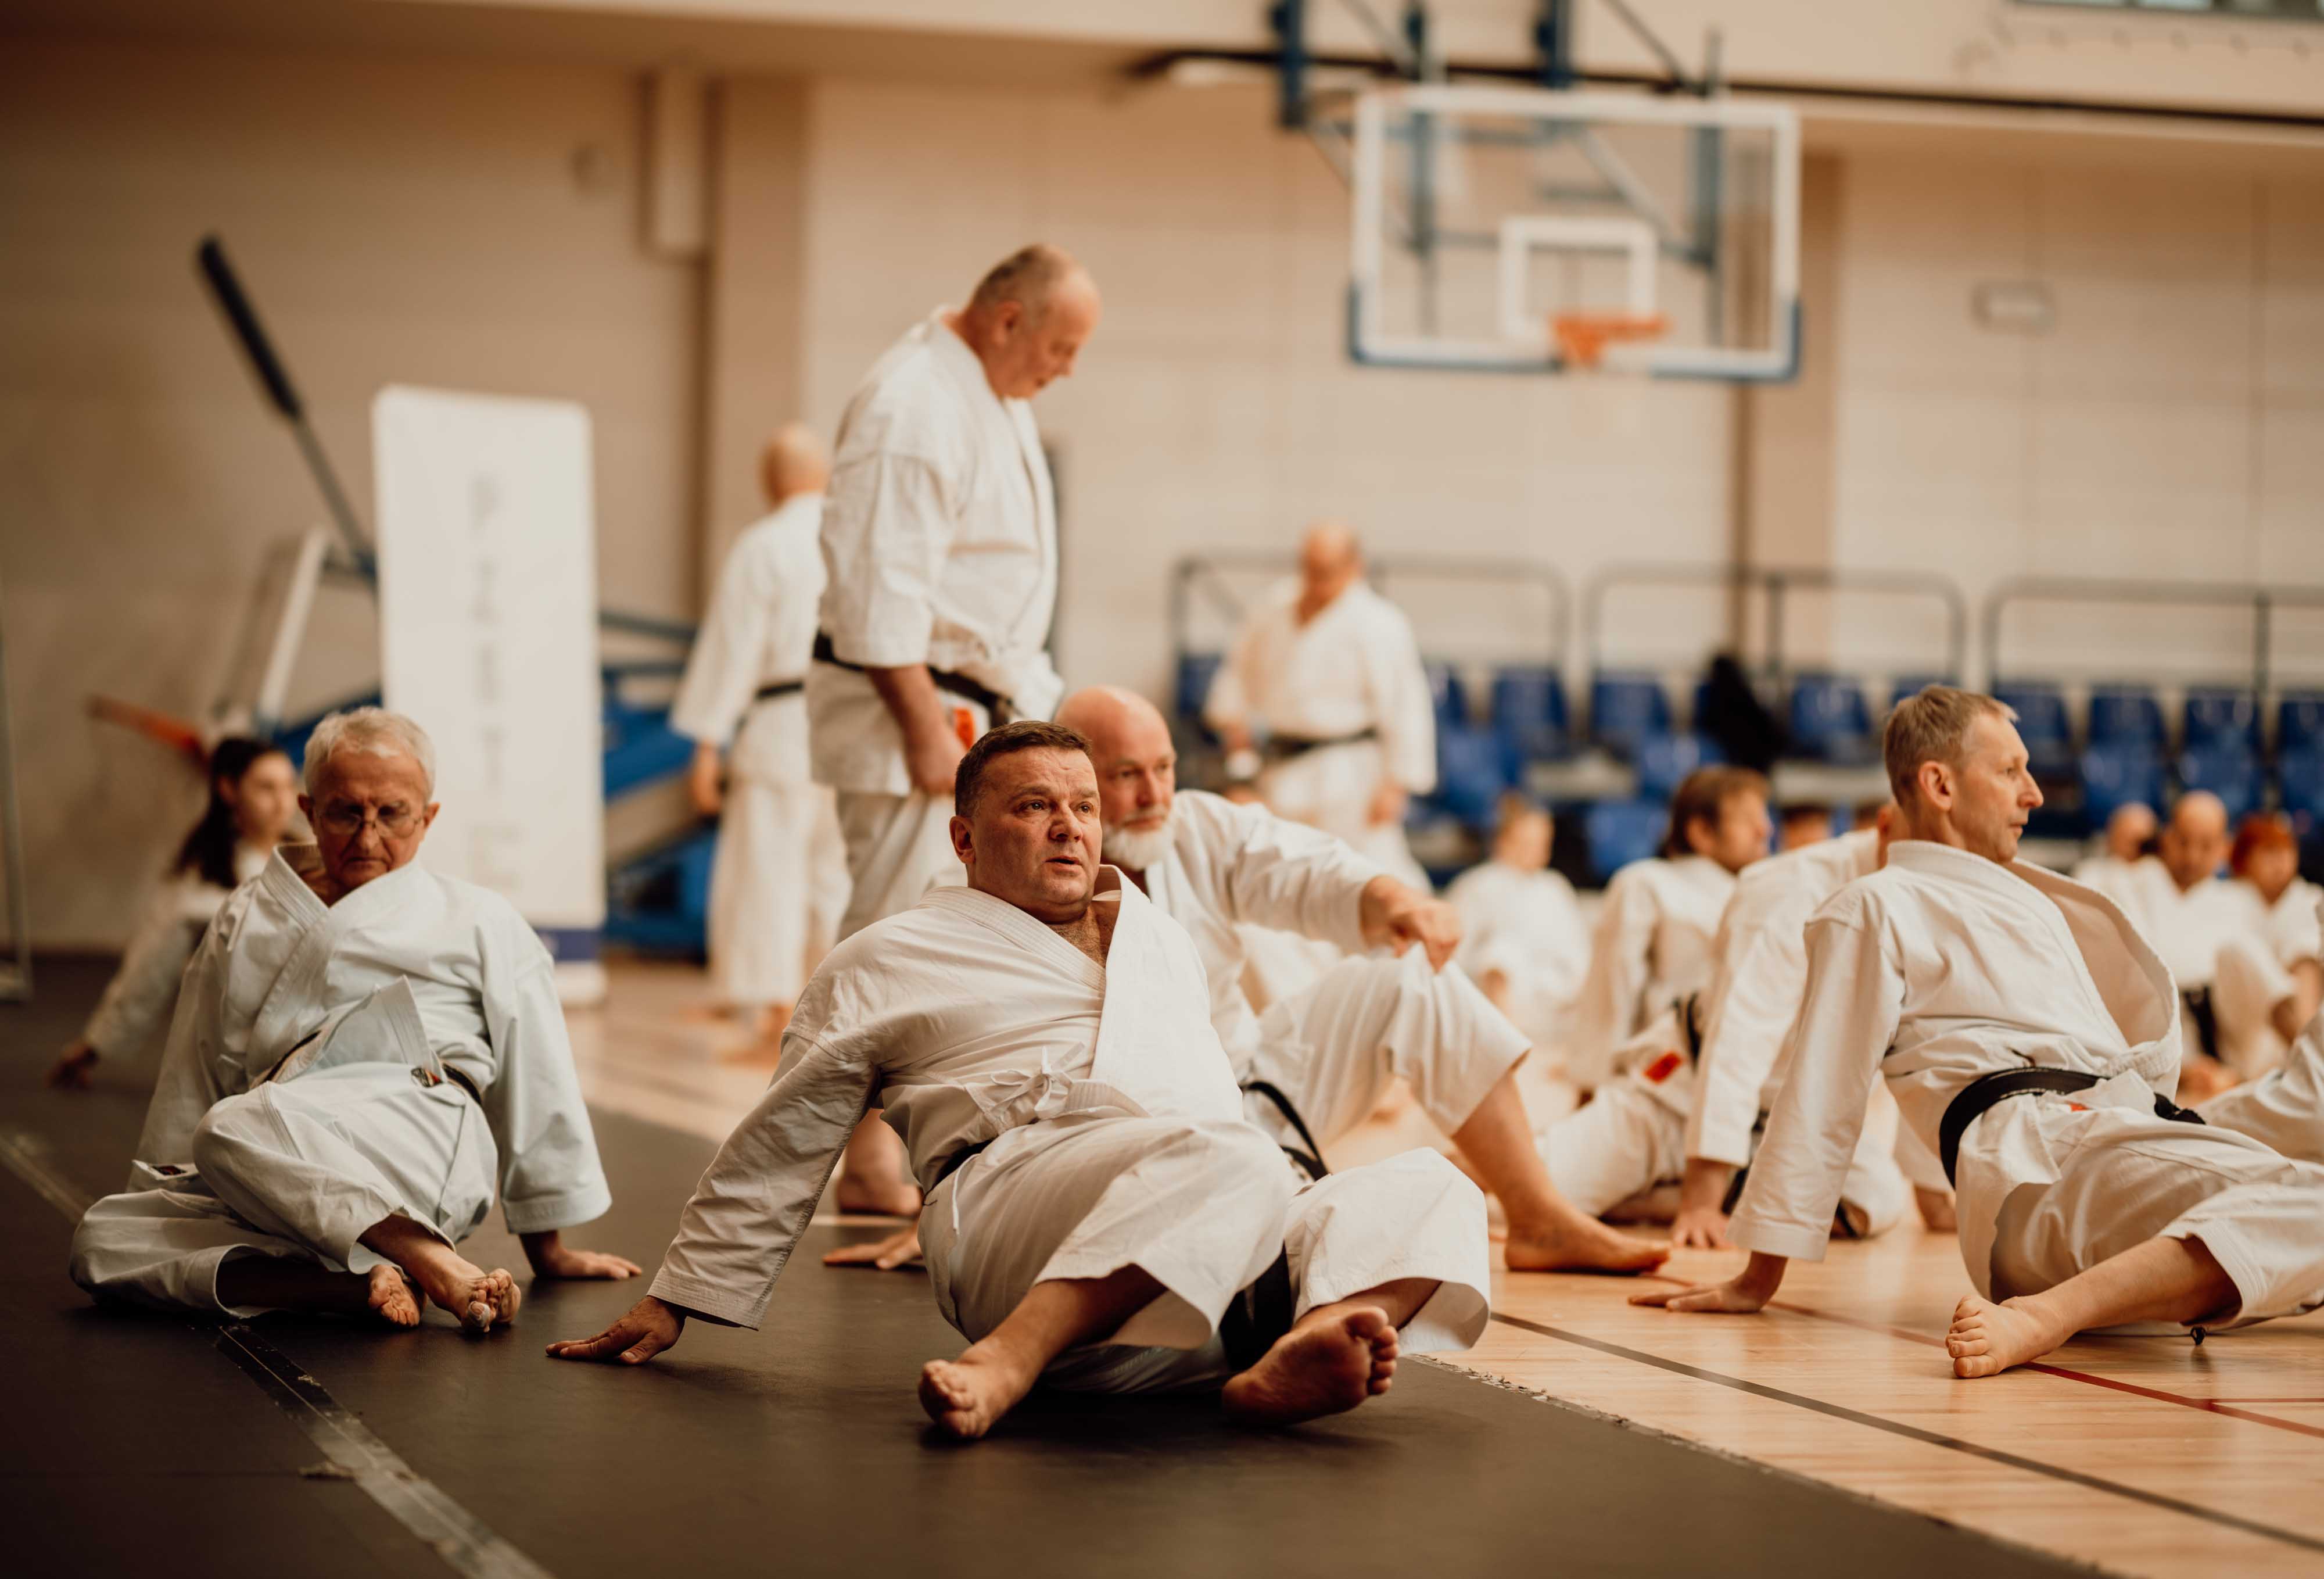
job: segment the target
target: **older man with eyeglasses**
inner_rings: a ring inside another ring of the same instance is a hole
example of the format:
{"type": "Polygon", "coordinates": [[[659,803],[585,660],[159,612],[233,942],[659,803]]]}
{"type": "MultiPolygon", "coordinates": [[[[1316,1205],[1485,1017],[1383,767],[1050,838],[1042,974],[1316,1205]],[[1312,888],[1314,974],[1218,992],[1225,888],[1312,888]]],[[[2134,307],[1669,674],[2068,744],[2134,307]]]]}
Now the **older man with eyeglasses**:
{"type": "Polygon", "coordinates": [[[623,1279],[640,1269],[619,1256],[567,1247],[561,1231],[604,1214],[611,1200],[579,1089],[546,947],[504,898],[412,863],[436,813],[432,744],[416,723],[369,706],[327,717],[308,743],[300,804],[318,836],[315,845],[285,845],[225,903],[188,970],[127,1190],[96,1203],[75,1234],[73,1278],[102,1300],[245,1317],[278,1309],[336,1311],[399,1327],[419,1324],[422,1297],[476,1332],[513,1319],[521,1292],[507,1270],[477,1267],[456,1250],[498,1198],[538,1277],[623,1279]]]}

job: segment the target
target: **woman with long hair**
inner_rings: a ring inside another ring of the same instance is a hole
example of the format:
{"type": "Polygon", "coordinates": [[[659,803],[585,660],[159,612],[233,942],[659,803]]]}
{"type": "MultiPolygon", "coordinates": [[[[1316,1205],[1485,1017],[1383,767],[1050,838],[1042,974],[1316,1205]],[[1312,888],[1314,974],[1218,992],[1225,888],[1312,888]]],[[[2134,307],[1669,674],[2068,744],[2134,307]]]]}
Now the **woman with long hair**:
{"type": "Polygon", "coordinates": [[[78,1039],[66,1048],[49,1076],[51,1085],[84,1088],[99,1057],[133,1055],[165,1033],[174,1009],[180,977],[211,919],[235,887],[261,871],[297,815],[298,777],[287,754],[275,744],[244,737],[227,737],[214,749],[208,767],[208,800],[201,817],[184,838],[164,881],[155,892],[114,977],[78,1039]]]}

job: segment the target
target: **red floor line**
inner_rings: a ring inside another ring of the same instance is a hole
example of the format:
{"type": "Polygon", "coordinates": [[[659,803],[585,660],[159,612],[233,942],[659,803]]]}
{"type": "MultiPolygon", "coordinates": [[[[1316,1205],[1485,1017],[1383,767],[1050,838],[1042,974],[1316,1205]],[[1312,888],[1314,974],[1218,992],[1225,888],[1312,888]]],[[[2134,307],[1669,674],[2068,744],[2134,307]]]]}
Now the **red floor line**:
{"type": "MultiPolygon", "coordinates": [[[[2319,1438],[2324,1438],[2324,1427],[2243,1408],[2221,1400],[2198,1399],[2035,1361],[2023,1369],[2319,1438]]],[[[1887,1334],[1921,1344],[1943,1348],[1943,1339],[1882,1324],[1784,1301],[1769,1301],[1771,1308],[1887,1334]]],[[[1700,1286],[1668,1275],[1648,1274],[1646,1279],[1687,1287],[1700,1286]]],[[[2292,1402],[2324,1401],[2290,1399],[2245,1400],[2292,1402]]]]}

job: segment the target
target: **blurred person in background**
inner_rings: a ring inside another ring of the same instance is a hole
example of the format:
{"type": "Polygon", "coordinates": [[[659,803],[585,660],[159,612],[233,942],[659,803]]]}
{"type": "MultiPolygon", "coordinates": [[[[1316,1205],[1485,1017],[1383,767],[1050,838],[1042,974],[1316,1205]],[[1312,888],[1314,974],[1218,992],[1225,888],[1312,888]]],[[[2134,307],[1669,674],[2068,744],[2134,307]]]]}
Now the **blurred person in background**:
{"type": "Polygon", "coordinates": [[[50,1072],[49,1084],[62,1088],[86,1088],[99,1057],[129,1057],[158,1044],[174,1012],[181,975],[213,917],[233,890],[259,873],[298,817],[299,780],[288,755],[278,745],[235,735],[218,742],[208,764],[208,799],[204,812],[181,842],[169,872],[151,897],[119,966],[78,1038],[66,1048],[50,1072]]]}
{"type": "Polygon", "coordinates": [[[2126,910],[2166,965],[2184,1001],[2186,1035],[2181,1094],[2196,1103],[2235,1083],[2223,1057],[2228,1045],[2243,1039],[2268,1017],[2268,1004],[2255,1002],[2248,990],[2258,986],[2239,967],[2256,956],[2244,945],[2259,943],[2264,915],[2253,890],[2220,875],[2232,846],[2225,804],[2209,792],[2193,790],[2175,802],[2157,840],[2157,857],[2133,869],[2126,910]],[[2220,964],[2233,956],[2223,981],[2220,964]]]}
{"type": "Polygon", "coordinates": [[[2076,864],[2071,874],[2075,880],[2096,889],[2126,908],[2133,903],[2135,875],[2141,863],[2150,857],[2159,825],[2153,810],[2141,802],[2129,802],[2115,809],[2105,827],[2101,850],[2076,864]]]}
{"type": "Polygon", "coordinates": [[[1829,804],[1819,802],[1802,802],[1783,807],[1778,821],[1777,850],[1786,852],[1829,840],[1834,836],[1834,809],[1829,804]]]}
{"type": "Polygon", "coordinates": [[[1298,582],[1279,589],[1250,616],[1213,681],[1204,715],[1228,748],[1230,778],[1257,778],[1262,797],[1277,814],[1311,824],[1346,841],[1401,880],[1425,891],[1428,885],[1404,837],[1403,820],[1409,797],[1434,788],[1436,769],[1434,716],[1428,682],[1407,616],[1364,583],[1364,551],[1346,525],[1325,521],[1311,527],[1301,543],[1298,582]]]}
{"type": "Polygon", "coordinates": [[[1515,792],[1503,797],[1490,858],[1458,877],[1444,896],[1462,922],[1463,938],[1458,959],[1487,996],[1538,1046],[1561,1044],[1589,965],[1591,940],[1574,890],[1565,876],[1548,868],[1555,828],[1550,812],[1515,792]]]}
{"type": "Polygon", "coordinates": [[[2246,1081],[2276,1067],[2324,1000],[2324,921],[2319,921],[2324,890],[2299,877],[2299,841],[2289,822],[2277,813],[2248,815],[2239,826],[2228,858],[2232,887],[2248,891],[2259,912],[2256,932],[2227,944],[2218,960],[2218,993],[2222,1058],[2234,1075],[2246,1081]]]}

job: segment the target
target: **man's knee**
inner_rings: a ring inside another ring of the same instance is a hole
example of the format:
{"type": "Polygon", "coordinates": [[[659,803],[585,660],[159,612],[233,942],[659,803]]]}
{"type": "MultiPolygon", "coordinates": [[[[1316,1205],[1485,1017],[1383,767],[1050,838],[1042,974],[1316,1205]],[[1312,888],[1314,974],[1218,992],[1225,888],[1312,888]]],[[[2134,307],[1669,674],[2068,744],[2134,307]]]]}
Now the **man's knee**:
{"type": "Polygon", "coordinates": [[[273,1093],[263,1088],[227,1097],[214,1104],[196,1125],[190,1140],[191,1160],[198,1173],[207,1181],[239,1179],[246,1170],[249,1160],[265,1150],[261,1138],[273,1131],[274,1124],[271,1106],[273,1093]]]}

